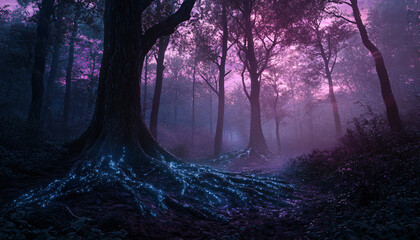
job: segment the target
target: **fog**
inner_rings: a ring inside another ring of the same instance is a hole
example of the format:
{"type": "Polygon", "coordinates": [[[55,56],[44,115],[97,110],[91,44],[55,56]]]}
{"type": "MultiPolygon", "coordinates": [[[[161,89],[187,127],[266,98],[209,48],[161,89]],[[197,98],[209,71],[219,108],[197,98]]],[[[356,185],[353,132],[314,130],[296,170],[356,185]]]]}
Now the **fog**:
{"type": "MultiPolygon", "coordinates": [[[[327,14],[317,20],[322,44],[330,57],[331,77],[341,125],[341,133],[337,134],[328,83],[323,60],[316,41],[316,26],[309,24],[305,34],[291,41],[279,42],[274,48],[260,77],[261,87],[260,102],[263,133],[271,153],[285,158],[317,149],[333,147],[352,124],[354,118],[369,118],[376,114],[385,116],[386,110],[381,95],[381,89],[375,69],[375,63],[368,50],[364,47],[355,25],[327,14]],[[276,138],[276,114],[279,119],[279,145],[276,138]],[[272,107],[278,92],[277,106],[272,107]]],[[[219,50],[217,37],[208,39],[212,31],[220,35],[220,31],[203,22],[209,16],[195,16],[196,25],[186,23],[174,33],[165,54],[162,92],[158,117],[158,141],[171,152],[188,161],[212,158],[218,111],[218,95],[214,92],[218,79],[218,70],[212,55],[219,50]]],[[[404,122],[415,122],[419,112],[419,25],[414,13],[418,6],[416,1],[384,1],[361,2],[365,23],[371,39],[381,51],[389,74],[392,90],[404,122]]],[[[99,18],[93,21],[81,18],[76,36],[72,80],[68,126],[63,125],[63,107],[66,88],[66,71],[73,20],[70,15],[64,19],[65,27],[56,77],[50,91],[50,116],[42,115],[43,127],[49,129],[50,134],[70,136],[74,138],[80,135],[88,125],[93,113],[102,51],[102,22],[99,18]]],[[[12,6],[2,8],[1,21],[1,53],[0,82],[2,91],[1,98],[1,116],[25,117],[29,110],[30,95],[30,74],[32,69],[35,26],[30,13],[9,0],[1,4],[12,6]]],[[[242,68],[240,44],[235,44],[235,34],[229,34],[225,86],[225,103],[222,152],[225,153],[246,148],[249,144],[251,109],[242,84],[241,74],[242,68]]],[[[155,45],[148,56],[148,61],[144,64],[141,82],[142,103],[145,123],[149,124],[154,94],[159,46],[155,45]]],[[[52,45],[48,50],[45,81],[51,73],[54,49],[52,45]]],[[[244,71],[245,89],[252,91],[249,72],[244,71]]],[[[228,17],[229,31],[235,32],[234,22],[228,17]]],[[[344,15],[350,10],[340,6],[344,15]]],[[[310,24],[310,19],[302,21],[310,24]]]]}

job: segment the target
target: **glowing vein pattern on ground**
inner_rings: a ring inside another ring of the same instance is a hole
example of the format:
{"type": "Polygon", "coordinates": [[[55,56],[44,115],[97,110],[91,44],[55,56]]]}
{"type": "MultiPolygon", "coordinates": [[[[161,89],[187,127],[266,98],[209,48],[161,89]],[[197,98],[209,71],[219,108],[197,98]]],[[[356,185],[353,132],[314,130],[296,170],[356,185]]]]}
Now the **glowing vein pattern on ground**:
{"type": "Polygon", "coordinates": [[[208,168],[180,162],[176,159],[166,160],[162,157],[158,159],[149,159],[154,167],[148,171],[140,174],[135,172],[126,162],[126,158],[124,154],[119,158],[115,159],[112,155],[106,155],[101,158],[87,161],[81,166],[70,172],[65,178],[51,182],[48,186],[38,189],[34,189],[16,199],[13,204],[17,207],[23,207],[30,204],[35,204],[45,207],[61,197],[71,194],[81,194],[92,191],[96,187],[109,184],[117,185],[122,187],[121,191],[126,191],[132,195],[140,211],[144,214],[156,215],[160,212],[173,208],[188,210],[209,217],[222,217],[234,207],[249,208],[260,206],[269,207],[267,206],[279,207],[284,206],[288,200],[288,193],[293,189],[293,185],[287,184],[276,178],[223,172],[208,168]]]}

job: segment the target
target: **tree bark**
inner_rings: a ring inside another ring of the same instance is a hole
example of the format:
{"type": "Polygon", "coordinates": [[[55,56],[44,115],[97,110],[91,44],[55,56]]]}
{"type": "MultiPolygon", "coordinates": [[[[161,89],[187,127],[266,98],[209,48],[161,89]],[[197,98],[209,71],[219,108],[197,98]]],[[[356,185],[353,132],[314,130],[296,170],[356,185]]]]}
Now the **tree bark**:
{"type": "Polygon", "coordinates": [[[35,45],[35,61],[33,69],[31,78],[32,96],[31,103],[28,115],[28,122],[34,124],[36,129],[40,126],[40,121],[44,88],[44,76],[46,61],[47,50],[48,46],[49,30],[49,26],[50,16],[53,14],[54,0],[43,0],[40,7],[38,23],[37,24],[37,37],[35,45]]]}
{"type": "Polygon", "coordinates": [[[53,121],[52,117],[51,104],[52,100],[51,98],[53,91],[53,86],[57,75],[59,63],[59,59],[61,52],[61,47],[63,40],[64,29],[63,26],[62,12],[59,8],[59,13],[57,19],[55,23],[55,37],[54,42],[53,55],[51,63],[51,67],[47,81],[45,100],[44,117],[45,121],[45,125],[47,129],[51,129],[53,121]]]}
{"type": "Polygon", "coordinates": [[[85,157],[109,154],[121,155],[125,152],[130,165],[139,169],[147,169],[146,160],[160,156],[174,158],[171,154],[161,148],[152,136],[144,122],[141,112],[140,91],[140,79],[144,58],[158,38],[173,33],[179,24],[189,19],[191,10],[196,0],[184,0],[180,8],[173,14],[163,21],[150,28],[143,35],[141,20],[143,12],[153,1],[121,0],[106,0],[105,5],[104,32],[104,52],[101,66],[96,104],[94,115],[89,127],[80,138],[70,145],[70,149],[73,154],[85,157]]]}
{"type": "Polygon", "coordinates": [[[275,129],[276,136],[277,150],[279,156],[281,153],[281,147],[280,132],[279,133],[280,125],[280,121],[277,116],[275,119],[275,126],[276,124],[275,129]]]}
{"type": "Polygon", "coordinates": [[[177,115],[178,111],[178,89],[175,89],[175,93],[174,106],[174,113],[173,126],[176,127],[177,127],[178,123],[177,124],[178,116],[177,118],[178,114],[177,115]]]}
{"type": "Polygon", "coordinates": [[[397,131],[403,130],[403,125],[399,115],[398,107],[393,94],[388,73],[385,64],[383,57],[381,53],[378,49],[370,40],[366,29],[361,18],[361,14],[359,9],[357,0],[351,0],[351,4],[354,18],[360,33],[362,41],[365,47],[369,50],[373,57],[375,62],[376,68],[380,83],[382,96],[386,108],[388,121],[391,129],[397,131]]]}
{"type": "Polygon", "coordinates": [[[191,147],[194,152],[194,150],[195,126],[195,96],[196,78],[196,68],[194,65],[193,74],[193,78],[192,95],[192,114],[191,131],[191,147]]]}
{"type": "Polygon", "coordinates": [[[91,73],[90,74],[88,88],[88,94],[87,109],[86,114],[90,114],[93,106],[94,100],[93,90],[95,81],[95,72],[97,61],[96,55],[93,53],[94,49],[92,48],[89,50],[91,51],[92,61],[91,73]]]}
{"type": "Polygon", "coordinates": [[[227,9],[227,5],[226,1],[223,1],[222,12],[222,26],[223,30],[222,39],[222,50],[221,59],[219,67],[219,76],[218,83],[219,81],[218,88],[219,86],[218,93],[218,113],[217,117],[216,130],[214,144],[214,156],[216,157],[221,154],[223,142],[223,131],[224,119],[225,97],[225,88],[224,84],[226,72],[225,71],[228,48],[228,34],[229,34],[228,30],[227,9]]]}
{"type": "Polygon", "coordinates": [[[209,122],[210,128],[210,132],[213,133],[213,96],[210,92],[209,107],[210,113],[209,122]]]}
{"type": "Polygon", "coordinates": [[[330,71],[329,61],[327,58],[324,48],[322,44],[319,39],[319,46],[324,63],[324,67],[326,75],[328,81],[329,91],[329,95],[330,101],[332,105],[334,120],[336,132],[336,136],[339,137],[342,135],[341,121],[340,118],[337,101],[335,96],[333,83],[331,69],[330,71]]]}
{"type": "Polygon", "coordinates": [[[326,69],[328,82],[329,88],[329,95],[332,106],[334,118],[336,132],[336,136],[339,137],[342,135],[342,130],[340,117],[339,113],[338,106],[335,95],[334,90],[331,73],[326,69]]]}
{"type": "Polygon", "coordinates": [[[144,85],[143,102],[143,106],[142,110],[143,114],[143,118],[146,119],[146,109],[147,93],[148,75],[148,58],[149,58],[146,54],[145,60],[145,64],[144,69],[145,67],[144,85]]]}
{"type": "Polygon", "coordinates": [[[269,152],[267,144],[263,134],[261,122],[260,97],[260,84],[258,70],[258,65],[255,53],[255,49],[252,29],[251,18],[251,9],[250,2],[244,3],[244,19],[246,32],[247,46],[246,56],[248,63],[248,71],[250,76],[251,84],[251,91],[249,97],[251,108],[250,135],[248,147],[258,153],[265,154],[269,152]]]}
{"type": "Polygon", "coordinates": [[[153,136],[154,136],[156,140],[158,136],[157,128],[158,122],[158,118],[162,88],[164,65],[164,59],[166,50],[169,44],[170,36],[166,36],[159,39],[159,46],[157,62],[156,74],[155,89],[153,99],[151,114],[150,119],[150,123],[149,127],[151,132],[153,136]]]}
{"type": "Polygon", "coordinates": [[[70,107],[71,101],[71,96],[72,74],[74,61],[75,43],[77,37],[78,27],[78,11],[76,11],[75,16],[73,22],[73,29],[69,45],[69,55],[67,67],[66,72],[66,81],[65,96],[64,100],[63,117],[63,122],[65,127],[67,127],[69,118],[70,107]]]}

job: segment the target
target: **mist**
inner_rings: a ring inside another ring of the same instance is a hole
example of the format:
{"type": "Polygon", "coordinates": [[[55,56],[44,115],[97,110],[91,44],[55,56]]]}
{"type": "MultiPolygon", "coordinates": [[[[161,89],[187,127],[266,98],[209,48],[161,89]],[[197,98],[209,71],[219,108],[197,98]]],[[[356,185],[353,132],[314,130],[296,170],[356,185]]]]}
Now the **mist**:
{"type": "Polygon", "coordinates": [[[355,0],[209,1],[150,1],[140,4],[133,0],[121,2],[114,0],[99,1],[10,0],[0,2],[0,166],[2,218],[9,227],[0,229],[0,236],[16,237],[9,229],[20,228],[25,239],[40,235],[33,229],[55,229],[46,233],[54,237],[70,236],[119,239],[191,238],[272,239],[324,239],[337,237],[362,239],[415,238],[420,235],[414,206],[418,205],[420,102],[420,3],[416,0],[355,0]],[[45,226],[37,225],[30,216],[40,216],[48,220],[45,226]],[[47,213],[43,215],[38,211],[44,211],[63,219],[63,223],[53,223],[47,213]],[[398,196],[406,205],[394,208],[392,196],[398,196]],[[181,231],[196,220],[205,232],[192,228],[181,231]],[[384,223],[371,211],[378,211],[389,221],[384,223]],[[367,220],[358,225],[350,221],[361,216],[367,220]],[[164,229],[161,223],[171,222],[175,228],[164,229]],[[22,227],[22,221],[31,223],[35,228],[22,227]],[[60,224],[71,226],[60,233],[60,224]],[[325,203],[326,209],[320,210],[315,206],[325,203]],[[118,215],[125,216],[117,221],[109,220],[118,215]],[[223,219],[226,225],[219,225],[216,219],[223,219]],[[335,214],[327,209],[339,208],[335,214]],[[151,226],[157,224],[157,233],[151,226]]]}

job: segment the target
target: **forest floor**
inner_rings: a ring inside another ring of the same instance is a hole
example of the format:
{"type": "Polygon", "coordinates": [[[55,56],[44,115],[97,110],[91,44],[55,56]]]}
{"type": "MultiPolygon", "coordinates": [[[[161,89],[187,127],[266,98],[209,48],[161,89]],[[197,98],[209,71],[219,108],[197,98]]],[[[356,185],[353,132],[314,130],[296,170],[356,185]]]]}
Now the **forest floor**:
{"type": "Polygon", "coordinates": [[[417,130],[410,130],[403,133],[392,133],[371,124],[359,125],[356,131],[349,131],[340,145],[330,150],[318,151],[292,159],[285,163],[274,163],[270,169],[255,170],[251,173],[269,174],[294,185],[293,200],[286,206],[276,209],[238,209],[232,212],[227,222],[208,219],[177,211],[169,211],[164,215],[156,217],[145,217],[139,214],[132,199],[129,195],[120,191],[117,186],[95,191],[69,199],[65,204],[43,208],[14,209],[6,207],[11,201],[29,190],[63,177],[71,169],[72,161],[65,158],[64,139],[32,136],[18,122],[1,119],[1,126],[9,126],[1,129],[0,148],[0,239],[420,239],[420,139],[417,130]]]}

